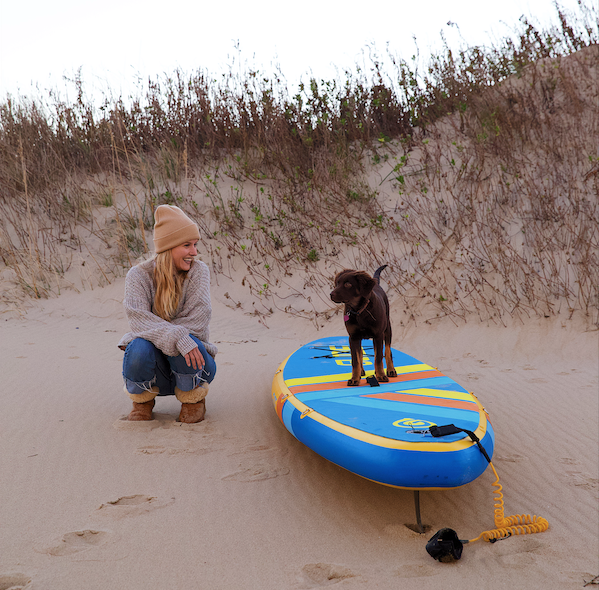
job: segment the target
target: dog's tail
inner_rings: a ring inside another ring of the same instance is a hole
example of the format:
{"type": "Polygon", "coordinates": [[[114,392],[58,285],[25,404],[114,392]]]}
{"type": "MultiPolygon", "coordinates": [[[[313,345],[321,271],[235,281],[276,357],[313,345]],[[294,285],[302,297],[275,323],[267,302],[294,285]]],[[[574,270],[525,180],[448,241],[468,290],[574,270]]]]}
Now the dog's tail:
{"type": "Polygon", "coordinates": [[[385,264],[377,269],[374,274],[373,277],[377,282],[377,284],[380,284],[380,274],[388,265],[385,264]]]}

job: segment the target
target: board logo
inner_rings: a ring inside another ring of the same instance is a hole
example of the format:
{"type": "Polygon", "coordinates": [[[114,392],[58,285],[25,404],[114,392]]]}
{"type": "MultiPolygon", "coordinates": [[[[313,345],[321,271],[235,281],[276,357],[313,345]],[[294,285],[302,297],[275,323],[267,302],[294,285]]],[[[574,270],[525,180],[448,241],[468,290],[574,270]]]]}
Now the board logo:
{"type": "MultiPolygon", "coordinates": [[[[337,365],[346,366],[351,366],[351,352],[349,346],[339,346],[329,345],[332,355],[337,365]],[[346,358],[338,358],[340,357],[348,357],[346,358]]],[[[365,353],[363,353],[363,365],[372,365],[373,363],[365,353]]]]}
{"type": "Polygon", "coordinates": [[[402,428],[420,428],[427,429],[432,426],[436,426],[436,424],[432,422],[424,420],[419,419],[407,418],[403,418],[392,423],[394,426],[402,428]]]}

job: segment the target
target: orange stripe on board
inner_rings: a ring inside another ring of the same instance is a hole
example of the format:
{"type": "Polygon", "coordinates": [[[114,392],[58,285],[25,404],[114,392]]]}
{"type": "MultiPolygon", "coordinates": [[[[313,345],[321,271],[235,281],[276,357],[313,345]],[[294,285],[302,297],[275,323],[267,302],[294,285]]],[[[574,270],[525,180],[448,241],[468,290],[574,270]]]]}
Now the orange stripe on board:
{"type": "Polygon", "coordinates": [[[368,394],[359,397],[364,397],[417,404],[445,407],[474,411],[479,412],[478,407],[475,402],[468,402],[456,400],[452,400],[445,398],[438,398],[419,395],[411,395],[403,393],[389,392],[374,394],[368,394]]]}
{"type": "MultiPolygon", "coordinates": [[[[343,387],[347,387],[347,381],[336,381],[331,383],[302,385],[289,387],[289,391],[294,394],[312,391],[321,391],[334,389],[338,389],[343,387]]],[[[389,378],[389,383],[396,383],[424,379],[428,378],[444,376],[442,373],[436,370],[432,370],[430,371],[423,371],[415,373],[400,375],[394,378],[389,378]]],[[[362,378],[360,385],[367,384],[366,380],[362,378]]],[[[355,385],[350,388],[353,389],[355,385]]]]}
{"type": "Polygon", "coordinates": [[[283,423],[282,413],[284,405],[288,397],[282,394],[277,398],[276,407],[276,412],[281,422],[283,423]]]}

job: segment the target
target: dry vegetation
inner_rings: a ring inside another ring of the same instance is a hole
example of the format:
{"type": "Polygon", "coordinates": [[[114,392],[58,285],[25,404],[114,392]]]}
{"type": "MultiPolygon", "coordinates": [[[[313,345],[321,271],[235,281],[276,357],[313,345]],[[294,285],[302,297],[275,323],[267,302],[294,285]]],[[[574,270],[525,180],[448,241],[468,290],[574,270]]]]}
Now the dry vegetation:
{"type": "MultiPolygon", "coordinates": [[[[144,96],[131,102],[105,100],[99,107],[85,97],[83,81],[75,79],[76,100],[67,103],[51,92],[47,99],[8,98],[0,106],[0,270],[3,303],[14,309],[24,294],[45,298],[68,286],[90,288],[121,276],[138,257],[147,255],[154,208],[161,203],[178,204],[198,221],[216,280],[235,277],[240,267],[248,270],[234,294],[249,290],[258,303],[251,312],[265,317],[275,308],[314,319],[333,310],[327,295],[335,270],[349,266],[372,270],[384,262],[390,266],[384,277],[391,295],[408,311],[406,317],[505,320],[510,317],[582,313],[596,323],[599,276],[599,171],[598,47],[596,10],[582,5],[579,17],[567,16],[556,6],[559,24],[542,32],[524,19],[515,38],[490,48],[475,48],[433,56],[425,72],[389,54],[385,68],[375,58],[370,71],[345,72],[344,81],[309,81],[291,95],[281,79],[250,70],[244,77],[229,74],[216,81],[204,73],[151,81],[144,96]]],[[[227,293],[232,305],[244,306],[227,293]]]]}

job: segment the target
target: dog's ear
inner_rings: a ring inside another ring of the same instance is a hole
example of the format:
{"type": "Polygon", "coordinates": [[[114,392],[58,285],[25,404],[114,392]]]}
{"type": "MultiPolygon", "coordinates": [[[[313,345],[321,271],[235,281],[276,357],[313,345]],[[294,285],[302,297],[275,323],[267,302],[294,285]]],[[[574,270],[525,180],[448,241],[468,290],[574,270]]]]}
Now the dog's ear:
{"type": "Polygon", "coordinates": [[[359,287],[359,292],[361,296],[365,297],[369,297],[372,292],[373,288],[377,285],[377,281],[367,273],[363,271],[358,271],[355,276],[359,287]]]}
{"type": "Polygon", "coordinates": [[[350,275],[355,273],[356,272],[348,269],[344,269],[337,273],[334,278],[334,284],[336,284],[341,281],[341,278],[345,275],[350,276],[350,275]]]}

